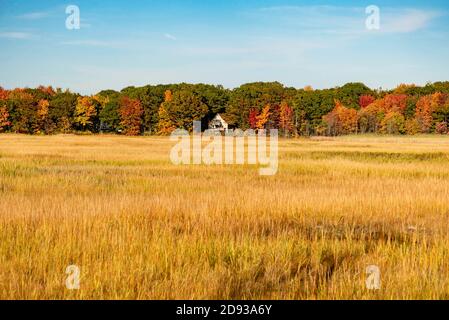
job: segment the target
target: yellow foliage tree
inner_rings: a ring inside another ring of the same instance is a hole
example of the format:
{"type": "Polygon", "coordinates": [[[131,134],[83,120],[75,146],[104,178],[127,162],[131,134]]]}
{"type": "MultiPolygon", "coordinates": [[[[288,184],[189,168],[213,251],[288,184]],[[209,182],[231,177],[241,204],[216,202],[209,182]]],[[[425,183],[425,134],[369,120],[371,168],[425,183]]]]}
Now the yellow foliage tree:
{"type": "Polygon", "coordinates": [[[49,111],[49,104],[48,100],[44,99],[43,99],[39,101],[38,105],[38,109],[37,113],[39,120],[44,120],[48,117],[49,111]]]}
{"type": "Polygon", "coordinates": [[[92,118],[97,115],[97,112],[96,107],[94,103],[94,99],[90,97],[86,96],[84,97],[79,97],[77,103],[75,111],[75,122],[79,124],[83,127],[83,129],[87,126],[92,124],[93,122],[92,118]]]}
{"type": "Polygon", "coordinates": [[[304,87],[304,90],[309,92],[314,91],[313,87],[309,85],[308,85],[304,87]]]}
{"type": "Polygon", "coordinates": [[[176,127],[174,123],[170,117],[165,106],[166,103],[171,102],[173,97],[172,92],[171,90],[167,90],[166,92],[165,90],[165,96],[164,103],[162,103],[159,109],[158,114],[159,119],[157,128],[158,130],[158,134],[163,135],[168,135],[176,129],[176,127]]]}
{"type": "Polygon", "coordinates": [[[37,123],[34,128],[35,133],[41,133],[42,131],[46,132],[49,128],[50,124],[49,113],[49,104],[48,100],[44,99],[42,99],[38,102],[37,115],[37,123]]]}
{"type": "Polygon", "coordinates": [[[265,106],[260,114],[260,115],[257,116],[257,129],[264,129],[266,124],[268,121],[271,114],[270,110],[271,108],[269,104],[265,106]]]}

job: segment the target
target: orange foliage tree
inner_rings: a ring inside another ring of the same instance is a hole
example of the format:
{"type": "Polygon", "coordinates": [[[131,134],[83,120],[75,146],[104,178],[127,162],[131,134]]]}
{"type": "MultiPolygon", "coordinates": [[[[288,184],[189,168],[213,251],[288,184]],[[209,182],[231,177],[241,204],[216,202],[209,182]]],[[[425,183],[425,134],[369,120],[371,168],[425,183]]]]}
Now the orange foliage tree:
{"type": "Polygon", "coordinates": [[[0,132],[2,132],[8,127],[12,124],[11,123],[9,120],[9,113],[6,107],[5,106],[1,106],[3,107],[0,107],[0,132]]]}
{"type": "Polygon", "coordinates": [[[292,132],[294,127],[293,118],[293,110],[289,105],[287,102],[282,102],[280,106],[280,119],[279,123],[280,129],[284,131],[284,135],[287,136],[292,132]]]}
{"type": "Polygon", "coordinates": [[[271,114],[270,110],[271,108],[269,104],[262,109],[262,110],[260,114],[256,117],[257,119],[257,123],[256,125],[257,129],[265,129],[265,126],[268,121],[271,114]]]}
{"type": "Polygon", "coordinates": [[[415,117],[420,127],[420,131],[423,133],[428,133],[432,131],[434,125],[435,123],[435,130],[440,131],[441,132],[445,122],[449,119],[449,95],[444,93],[436,92],[436,93],[429,95],[421,97],[416,104],[415,117]]]}
{"type": "Polygon", "coordinates": [[[407,98],[408,98],[406,94],[388,94],[382,99],[380,101],[381,104],[385,113],[395,112],[403,114],[405,111],[407,107],[407,98]]]}
{"type": "Polygon", "coordinates": [[[133,136],[139,135],[141,132],[142,118],[144,111],[139,100],[135,99],[131,99],[128,97],[123,97],[120,101],[120,108],[119,110],[121,121],[120,123],[123,128],[123,130],[126,135],[133,136]]]}
{"type": "Polygon", "coordinates": [[[12,124],[9,120],[9,115],[10,117],[8,110],[6,106],[6,101],[8,97],[8,91],[3,89],[4,88],[0,87],[0,132],[2,132],[8,127],[12,124]]]}
{"type": "Polygon", "coordinates": [[[434,112],[436,105],[436,101],[438,99],[437,93],[433,95],[427,95],[420,98],[416,104],[415,117],[419,125],[421,133],[429,133],[431,130],[433,122],[433,118],[432,113],[434,112]]]}
{"type": "Polygon", "coordinates": [[[37,88],[42,91],[44,93],[49,95],[50,96],[54,96],[55,94],[55,92],[51,85],[47,87],[41,85],[37,88]]]}
{"type": "Polygon", "coordinates": [[[8,105],[11,117],[14,115],[11,125],[11,130],[17,133],[33,133],[35,125],[36,117],[36,111],[37,107],[32,94],[23,89],[18,88],[8,92],[8,105]]]}
{"type": "Polygon", "coordinates": [[[7,100],[8,96],[8,92],[9,94],[8,90],[3,89],[0,85],[0,101],[5,100],[7,100]]]}
{"type": "Polygon", "coordinates": [[[333,135],[350,134],[357,133],[358,129],[358,114],[355,109],[347,108],[342,105],[340,101],[336,100],[335,103],[335,108],[328,114],[323,117],[323,119],[327,126],[327,130],[329,135],[333,135]]]}
{"type": "Polygon", "coordinates": [[[310,85],[308,85],[304,87],[304,91],[310,92],[314,91],[313,87],[310,85]]]}

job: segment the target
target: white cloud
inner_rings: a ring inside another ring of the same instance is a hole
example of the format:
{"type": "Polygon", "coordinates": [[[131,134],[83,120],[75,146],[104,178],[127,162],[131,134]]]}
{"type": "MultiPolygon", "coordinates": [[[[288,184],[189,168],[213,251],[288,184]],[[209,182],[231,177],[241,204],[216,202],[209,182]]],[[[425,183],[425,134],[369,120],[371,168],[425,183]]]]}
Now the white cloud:
{"type": "Polygon", "coordinates": [[[25,40],[23,39],[28,39],[32,38],[32,34],[23,32],[0,32],[0,38],[16,39],[20,39],[25,40]]]}
{"type": "Polygon", "coordinates": [[[49,13],[47,12],[30,12],[32,13],[28,13],[21,15],[20,15],[17,17],[21,19],[32,20],[36,20],[45,18],[49,16],[49,13]]]}
{"type": "MultiPolygon", "coordinates": [[[[365,26],[365,21],[368,16],[365,12],[365,7],[312,6],[280,6],[263,8],[256,11],[254,15],[264,19],[275,20],[281,25],[286,25],[291,28],[297,28],[298,31],[305,32],[311,32],[315,31],[324,32],[330,34],[357,35],[367,33],[365,26]]],[[[444,15],[444,13],[434,10],[430,10],[407,8],[399,8],[380,7],[380,15],[381,23],[379,33],[408,33],[425,29],[435,19],[444,15]]]]}
{"type": "Polygon", "coordinates": [[[102,47],[120,47],[123,45],[120,43],[116,42],[112,42],[96,40],[75,40],[73,41],[64,41],[59,44],[65,45],[78,46],[102,47]]]}
{"type": "Polygon", "coordinates": [[[164,37],[170,40],[176,41],[177,39],[176,37],[168,33],[166,33],[165,32],[164,37]]]}
{"type": "Polygon", "coordinates": [[[407,33],[417,31],[426,28],[431,21],[436,18],[443,14],[435,11],[428,11],[412,9],[408,9],[406,10],[385,12],[384,22],[382,24],[382,10],[381,13],[381,31],[392,33],[407,33]]]}

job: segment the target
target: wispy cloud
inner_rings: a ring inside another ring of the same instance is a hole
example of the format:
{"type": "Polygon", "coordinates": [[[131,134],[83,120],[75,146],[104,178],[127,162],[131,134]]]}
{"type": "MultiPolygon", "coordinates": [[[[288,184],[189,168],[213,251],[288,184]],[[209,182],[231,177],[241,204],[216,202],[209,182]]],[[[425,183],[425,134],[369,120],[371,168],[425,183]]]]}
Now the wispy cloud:
{"type": "Polygon", "coordinates": [[[33,36],[32,34],[23,32],[0,32],[0,38],[17,39],[23,40],[32,38],[33,36]]]}
{"type": "Polygon", "coordinates": [[[392,33],[407,33],[417,31],[426,28],[434,19],[443,15],[444,13],[436,11],[428,11],[413,9],[408,9],[404,10],[393,10],[385,12],[384,22],[381,25],[381,31],[392,33]]]}
{"type": "Polygon", "coordinates": [[[49,12],[45,12],[41,11],[43,12],[33,12],[24,14],[17,16],[19,19],[32,20],[36,20],[45,18],[49,16],[50,15],[49,12]]]}
{"type": "Polygon", "coordinates": [[[78,46],[101,47],[108,47],[113,48],[122,47],[123,43],[105,41],[97,40],[74,40],[72,41],[63,41],[59,43],[63,45],[78,46]]]}
{"type": "Polygon", "coordinates": [[[170,40],[175,41],[177,40],[177,38],[171,34],[167,33],[165,33],[164,36],[165,38],[170,40]]]}
{"type": "MultiPolygon", "coordinates": [[[[333,34],[358,35],[368,32],[365,26],[365,21],[368,16],[365,12],[365,7],[316,6],[279,6],[273,7],[260,8],[255,14],[265,19],[276,19],[279,23],[290,26],[296,27],[304,32],[318,31],[333,34]]],[[[380,19],[381,21],[379,33],[408,33],[422,30],[429,26],[433,20],[446,14],[440,11],[409,8],[403,8],[399,9],[395,8],[380,7],[380,19]]]]}

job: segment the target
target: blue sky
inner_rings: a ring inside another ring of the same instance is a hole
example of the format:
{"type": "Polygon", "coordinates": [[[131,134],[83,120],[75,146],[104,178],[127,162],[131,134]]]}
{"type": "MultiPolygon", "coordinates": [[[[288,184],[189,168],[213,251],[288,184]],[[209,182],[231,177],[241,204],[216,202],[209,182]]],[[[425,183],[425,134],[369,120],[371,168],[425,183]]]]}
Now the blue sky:
{"type": "Polygon", "coordinates": [[[302,87],[309,84],[316,88],[334,87],[348,82],[361,81],[374,88],[391,88],[402,82],[424,84],[429,81],[449,80],[449,4],[445,1],[432,0],[422,1],[299,1],[251,0],[201,1],[185,0],[143,1],[136,0],[120,1],[75,0],[71,2],[51,0],[29,1],[0,1],[0,85],[7,88],[44,85],[67,88],[87,95],[103,89],[119,89],[131,85],[186,82],[220,84],[232,88],[246,82],[259,81],[279,81],[289,86],[302,87]],[[69,5],[78,5],[82,21],[80,30],[68,30],[65,26],[66,17],[65,8],[69,5]],[[367,30],[365,26],[366,15],[365,8],[373,4],[380,8],[380,30],[367,30]]]}

